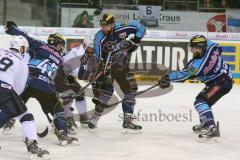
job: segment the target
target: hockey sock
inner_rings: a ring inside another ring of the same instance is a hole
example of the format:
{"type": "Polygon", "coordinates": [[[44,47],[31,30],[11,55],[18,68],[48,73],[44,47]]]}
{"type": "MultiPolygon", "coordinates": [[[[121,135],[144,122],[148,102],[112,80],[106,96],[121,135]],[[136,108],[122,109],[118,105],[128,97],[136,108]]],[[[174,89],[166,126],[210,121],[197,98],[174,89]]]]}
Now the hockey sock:
{"type": "Polygon", "coordinates": [[[67,132],[67,121],[66,116],[64,112],[59,112],[53,115],[54,123],[55,126],[58,131],[63,130],[64,130],[66,134],[67,132]]]}
{"type": "Polygon", "coordinates": [[[215,125],[214,118],[212,111],[208,104],[205,102],[199,102],[195,104],[195,108],[199,114],[200,120],[200,121],[203,125],[204,127],[208,127],[212,125],[215,125]]]}
{"type": "Polygon", "coordinates": [[[18,119],[20,121],[23,135],[24,137],[29,139],[30,140],[37,140],[37,133],[34,121],[34,118],[32,114],[27,112],[25,112],[25,113],[15,118],[18,119]]]}
{"type": "Polygon", "coordinates": [[[75,103],[76,107],[76,109],[77,109],[79,114],[82,114],[87,113],[87,106],[86,99],[84,98],[82,99],[76,99],[75,103]]]}
{"type": "Polygon", "coordinates": [[[123,113],[129,113],[133,114],[135,102],[135,94],[126,94],[124,97],[122,104],[122,107],[123,113]]]}
{"type": "Polygon", "coordinates": [[[21,122],[22,131],[23,135],[30,140],[37,140],[37,135],[36,128],[34,122],[35,121],[26,121],[22,123],[21,122]]]}

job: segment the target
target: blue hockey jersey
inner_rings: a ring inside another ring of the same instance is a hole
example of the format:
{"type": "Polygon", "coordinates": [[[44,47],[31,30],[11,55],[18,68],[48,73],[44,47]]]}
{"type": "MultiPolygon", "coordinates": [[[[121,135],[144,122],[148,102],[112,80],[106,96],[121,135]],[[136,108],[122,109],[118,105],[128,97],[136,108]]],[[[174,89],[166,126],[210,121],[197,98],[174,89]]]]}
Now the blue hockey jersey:
{"type": "Polygon", "coordinates": [[[21,35],[25,37],[28,41],[29,43],[29,47],[31,55],[31,57],[28,65],[29,67],[30,73],[30,77],[28,85],[42,91],[49,92],[55,92],[53,81],[55,76],[58,69],[62,64],[63,62],[62,58],[59,54],[55,49],[55,48],[42,41],[38,40],[35,39],[31,37],[25,32],[16,27],[12,26],[8,33],[8,34],[13,35],[21,35]]]}
{"type": "Polygon", "coordinates": [[[208,45],[205,53],[203,57],[198,59],[194,58],[190,60],[186,67],[181,71],[176,71],[169,74],[169,79],[172,81],[178,82],[193,78],[197,78],[202,82],[206,83],[217,82],[222,78],[225,77],[232,78],[232,72],[229,66],[223,59],[221,56],[222,51],[220,46],[218,44],[211,41],[208,41],[207,45],[208,45]]]}
{"type": "MultiPolygon", "coordinates": [[[[146,30],[145,32],[145,27],[139,22],[141,21],[130,21],[127,23],[116,23],[114,29],[113,34],[110,36],[106,36],[102,30],[99,30],[96,34],[94,40],[95,56],[96,54],[97,61],[99,61],[106,58],[106,53],[103,52],[102,49],[105,43],[109,42],[110,41],[114,43],[115,44],[117,44],[128,37],[129,35],[134,34],[136,38],[137,38],[140,40],[144,37],[146,30]]],[[[114,48],[113,49],[114,51],[114,48]]]]}

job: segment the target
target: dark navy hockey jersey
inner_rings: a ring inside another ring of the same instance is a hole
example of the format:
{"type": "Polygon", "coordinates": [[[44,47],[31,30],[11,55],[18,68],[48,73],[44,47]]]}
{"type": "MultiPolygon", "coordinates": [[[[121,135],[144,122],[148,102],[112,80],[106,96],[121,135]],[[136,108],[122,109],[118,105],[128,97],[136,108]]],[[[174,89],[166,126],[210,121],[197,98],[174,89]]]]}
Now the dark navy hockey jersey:
{"type": "Polygon", "coordinates": [[[29,66],[30,74],[29,84],[28,85],[45,92],[55,92],[53,81],[55,76],[58,69],[62,64],[63,62],[62,58],[59,54],[55,49],[55,48],[42,41],[38,40],[35,39],[31,37],[25,32],[16,27],[12,26],[9,30],[8,34],[13,35],[21,35],[25,37],[28,41],[29,43],[29,47],[31,55],[31,58],[28,65],[29,66]]]}

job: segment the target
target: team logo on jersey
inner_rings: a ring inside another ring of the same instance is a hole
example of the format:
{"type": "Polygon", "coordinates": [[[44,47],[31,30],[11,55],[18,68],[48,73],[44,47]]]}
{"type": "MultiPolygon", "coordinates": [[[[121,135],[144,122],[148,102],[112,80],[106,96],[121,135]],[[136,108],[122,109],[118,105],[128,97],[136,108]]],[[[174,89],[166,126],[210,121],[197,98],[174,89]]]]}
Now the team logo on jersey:
{"type": "Polygon", "coordinates": [[[125,39],[127,36],[126,32],[122,32],[124,33],[120,33],[119,36],[121,39],[125,39]]]}

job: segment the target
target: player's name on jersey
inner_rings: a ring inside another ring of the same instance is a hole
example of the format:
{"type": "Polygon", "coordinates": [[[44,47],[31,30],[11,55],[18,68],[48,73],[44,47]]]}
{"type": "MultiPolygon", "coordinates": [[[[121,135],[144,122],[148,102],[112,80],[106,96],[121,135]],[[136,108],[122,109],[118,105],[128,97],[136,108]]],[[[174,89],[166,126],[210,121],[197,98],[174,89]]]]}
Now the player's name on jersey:
{"type": "Polygon", "coordinates": [[[43,75],[40,75],[39,74],[38,79],[43,81],[47,83],[51,83],[50,82],[48,78],[49,77],[47,77],[43,75]]]}

